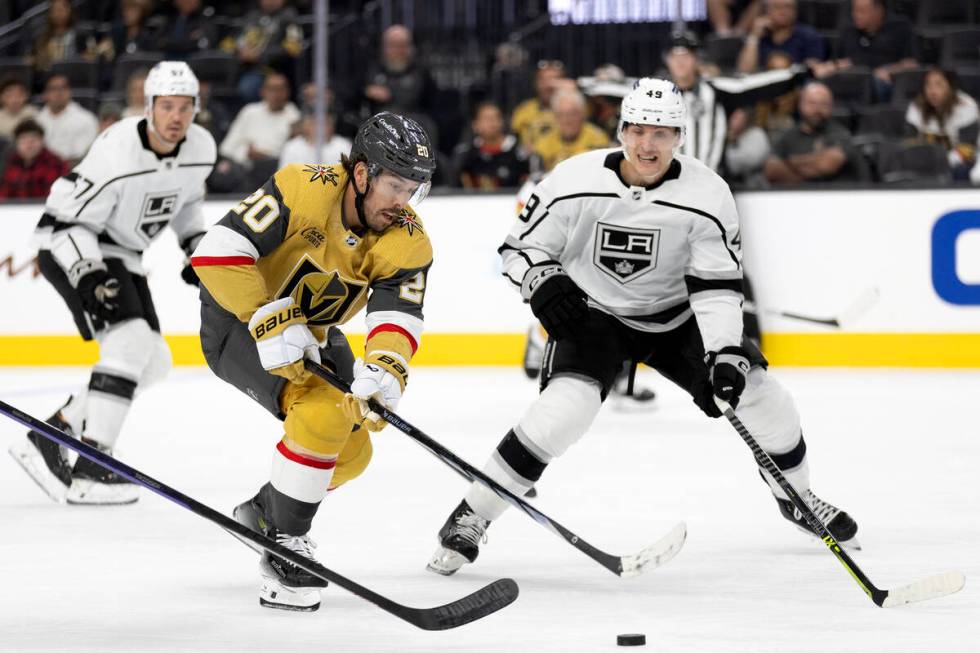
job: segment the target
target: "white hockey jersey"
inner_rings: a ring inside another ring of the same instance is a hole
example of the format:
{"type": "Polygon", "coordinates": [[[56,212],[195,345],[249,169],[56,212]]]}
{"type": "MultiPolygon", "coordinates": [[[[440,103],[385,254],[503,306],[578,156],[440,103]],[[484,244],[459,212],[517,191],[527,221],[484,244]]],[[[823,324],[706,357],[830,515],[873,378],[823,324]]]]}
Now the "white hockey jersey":
{"type": "Polygon", "coordinates": [[[53,183],[37,232],[39,249],[49,249],[66,271],[79,259],[121,258],[130,272],[142,274],[141,254],[168,223],[174,229],[184,250],[194,249],[191,240],[204,232],[202,205],[205,194],[205,180],[212,171],[216,158],[216,146],[210,132],[195,124],[191,125],[185,138],[171,154],[161,156],[150,149],[145,118],[133,117],[119,121],[98,137],[82,161],[69,173],[53,183]]]}
{"type": "Polygon", "coordinates": [[[501,248],[505,275],[528,299],[535,274],[557,263],[589,297],[589,305],[613,315],[633,329],[660,333],[677,327],[692,315],[696,317],[707,352],[740,344],[742,335],[741,290],[742,271],[739,226],[734,199],[726,183],[705,165],[691,157],[678,154],[662,179],[650,188],[627,185],[619,171],[622,149],[598,150],[578,155],[560,164],[538,184],[501,248]]]}

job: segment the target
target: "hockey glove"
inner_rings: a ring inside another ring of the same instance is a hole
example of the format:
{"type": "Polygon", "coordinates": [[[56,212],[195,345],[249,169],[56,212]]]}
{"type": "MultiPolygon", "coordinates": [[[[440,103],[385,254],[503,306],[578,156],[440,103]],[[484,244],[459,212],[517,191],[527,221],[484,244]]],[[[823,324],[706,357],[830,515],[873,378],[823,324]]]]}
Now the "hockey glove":
{"type": "MultiPolygon", "coordinates": [[[[742,393],[746,385],[746,379],[750,366],[745,350],[738,346],[729,346],[723,348],[716,353],[712,351],[707,357],[709,368],[709,380],[711,384],[713,395],[728,403],[733,409],[737,407],[742,393]]],[[[720,416],[721,414],[712,398],[708,398],[717,415],[711,416],[720,416]]]]}
{"type": "Polygon", "coordinates": [[[87,312],[106,322],[112,322],[118,313],[119,305],[120,284],[118,279],[110,275],[106,265],[103,261],[90,259],[83,259],[78,261],[73,265],[68,274],[68,279],[78,292],[82,305],[87,312]]]}
{"type": "Polygon", "coordinates": [[[181,272],[181,279],[189,285],[200,287],[200,280],[190,261],[194,251],[204,236],[206,232],[198,232],[182,240],[180,245],[185,254],[185,264],[181,272]]]}
{"type": "Polygon", "coordinates": [[[183,281],[189,285],[200,287],[200,281],[198,276],[193,267],[190,263],[187,263],[181,271],[181,277],[183,281]]]}
{"type": "Polygon", "coordinates": [[[589,318],[586,294],[565,274],[558,264],[534,267],[529,271],[522,286],[522,293],[527,299],[534,314],[551,337],[557,340],[570,338],[589,318]]]}
{"type": "Polygon", "coordinates": [[[320,363],[319,345],[306,324],[306,319],[301,310],[295,303],[292,297],[285,297],[262,306],[253,315],[247,326],[255,339],[262,367],[272,374],[283,377],[296,384],[302,384],[311,376],[304,366],[304,357],[320,363]]]}
{"type": "Polygon", "coordinates": [[[370,409],[366,400],[373,399],[391,411],[395,410],[407,382],[407,370],[399,360],[388,354],[373,353],[368,356],[366,361],[359,359],[354,364],[354,379],[351,385],[351,392],[345,395],[341,406],[349,419],[373,432],[382,430],[387,424],[380,415],[370,409]]]}

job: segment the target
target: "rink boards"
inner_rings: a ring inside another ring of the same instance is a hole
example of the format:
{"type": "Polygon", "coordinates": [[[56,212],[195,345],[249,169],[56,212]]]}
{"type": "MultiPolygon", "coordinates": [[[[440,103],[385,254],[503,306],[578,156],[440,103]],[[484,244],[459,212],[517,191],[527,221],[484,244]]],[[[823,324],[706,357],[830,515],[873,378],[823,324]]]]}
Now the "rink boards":
{"type": "MultiPolygon", "coordinates": [[[[852,366],[980,367],[980,190],[948,190],[790,191],[740,194],[737,198],[742,218],[745,261],[762,312],[765,353],[775,365],[852,366]],[[838,328],[782,315],[788,313],[816,319],[841,318],[838,328]]],[[[496,250],[512,223],[515,201],[508,195],[484,196],[446,196],[428,198],[419,210],[434,247],[435,259],[426,294],[426,331],[415,363],[433,365],[511,365],[520,363],[530,313],[509,284],[502,279],[496,250]]],[[[39,204],[3,205],[0,255],[0,365],[46,365],[89,364],[96,359],[95,345],[79,340],[69,314],[51,287],[35,272],[32,233],[42,208],[39,204]]],[[[199,324],[197,292],[179,279],[183,258],[169,229],[146,251],[145,264],[161,324],[178,365],[204,364],[196,334],[199,324]]],[[[220,219],[231,202],[207,202],[205,210],[208,221],[220,219]]],[[[358,348],[363,338],[363,320],[359,315],[345,328],[358,348]]]]}

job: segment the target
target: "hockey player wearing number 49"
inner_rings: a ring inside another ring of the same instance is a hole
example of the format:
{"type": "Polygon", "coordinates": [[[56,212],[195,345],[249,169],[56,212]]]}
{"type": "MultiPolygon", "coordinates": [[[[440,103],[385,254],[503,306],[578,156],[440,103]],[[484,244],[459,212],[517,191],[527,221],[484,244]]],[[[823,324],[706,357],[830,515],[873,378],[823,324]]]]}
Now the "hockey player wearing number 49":
{"type": "MultiPolygon", "coordinates": [[[[550,334],[544,357],[541,394],[500,442],[483,471],[518,496],[524,495],[540,478],[547,465],[562,454],[588,430],[625,359],[647,364],[687,391],[709,417],[721,416],[713,397],[726,400],[840,543],[855,547],[857,526],[851,516],[812,493],[800,420],[791,396],[766,372],[767,361],[743,334],[739,224],[734,200],[724,180],[696,159],[677,153],[685,134],[686,108],[679,90],[668,80],[642,78],[622,102],[619,133],[622,149],[598,150],[567,159],[542,181],[500,249],[506,275],[550,334]]],[[[439,545],[427,568],[448,576],[476,558],[490,522],[498,518],[509,504],[483,485],[475,483],[438,532],[439,545]]],[[[783,516],[805,532],[811,532],[778,485],[763,472],[783,516]]]]}
{"type": "MultiPolygon", "coordinates": [[[[40,271],[66,302],[83,340],[97,340],[100,352],[88,384],[47,421],[53,425],[107,452],[114,448],[135,393],[162,379],[171,367],[171,354],[163,338],[142,263],[142,253],[167,225],[173,229],[183,250],[188,256],[204,233],[202,206],[206,180],[215,163],[216,145],[210,133],[192,122],[199,108],[199,83],[186,62],[163,61],[152,68],[144,82],[145,116],[125,119],[110,127],[95,141],[82,161],[71,172],[54,182],[37,229],[40,271]]],[[[137,486],[81,456],[71,466],[65,449],[34,431],[11,447],[10,454],[55,501],[77,504],[130,504],[138,499],[137,486]]],[[[190,284],[198,283],[188,262],[181,276],[190,284]]]]}

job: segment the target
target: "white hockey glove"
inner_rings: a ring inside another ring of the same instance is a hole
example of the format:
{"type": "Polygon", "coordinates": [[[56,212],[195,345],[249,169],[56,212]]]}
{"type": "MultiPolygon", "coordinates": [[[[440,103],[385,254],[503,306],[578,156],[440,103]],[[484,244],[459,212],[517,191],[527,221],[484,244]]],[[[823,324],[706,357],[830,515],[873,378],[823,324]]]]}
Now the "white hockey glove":
{"type": "Polygon", "coordinates": [[[292,297],[285,297],[262,306],[253,315],[247,326],[255,339],[261,363],[264,369],[297,384],[302,384],[310,377],[310,373],[305,369],[303,361],[305,357],[319,363],[320,359],[318,342],[306,325],[306,319],[292,297]]]}
{"type": "Polygon", "coordinates": [[[367,400],[374,399],[390,410],[395,411],[407,381],[407,371],[402,363],[391,355],[374,353],[369,355],[366,361],[359,359],[354,364],[354,379],[351,385],[351,392],[345,395],[342,405],[343,410],[350,420],[372,431],[381,431],[387,424],[378,414],[369,408],[367,400]]]}

